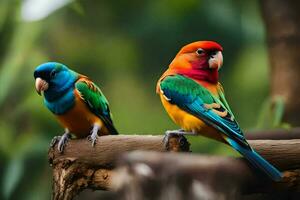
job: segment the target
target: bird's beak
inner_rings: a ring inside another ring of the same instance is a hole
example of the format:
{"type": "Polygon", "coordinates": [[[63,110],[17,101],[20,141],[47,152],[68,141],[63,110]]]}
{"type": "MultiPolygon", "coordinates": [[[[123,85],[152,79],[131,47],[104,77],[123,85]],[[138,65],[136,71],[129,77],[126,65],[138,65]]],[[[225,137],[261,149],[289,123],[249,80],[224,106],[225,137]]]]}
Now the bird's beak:
{"type": "Polygon", "coordinates": [[[35,87],[38,94],[41,95],[41,92],[46,91],[48,89],[49,85],[46,81],[38,77],[37,79],[36,77],[35,83],[35,87]]]}
{"type": "Polygon", "coordinates": [[[221,51],[218,51],[216,54],[212,55],[209,59],[209,68],[213,69],[216,68],[219,70],[221,67],[223,63],[223,56],[221,51]]]}

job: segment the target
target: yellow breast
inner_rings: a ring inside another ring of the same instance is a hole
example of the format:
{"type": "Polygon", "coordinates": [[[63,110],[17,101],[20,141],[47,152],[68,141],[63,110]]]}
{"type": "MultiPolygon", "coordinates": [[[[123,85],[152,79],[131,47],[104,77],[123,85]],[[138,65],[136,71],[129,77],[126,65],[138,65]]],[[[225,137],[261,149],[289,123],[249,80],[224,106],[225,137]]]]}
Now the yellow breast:
{"type": "Polygon", "coordinates": [[[214,128],[209,126],[204,122],[200,119],[192,115],[181,109],[176,105],[169,103],[163,95],[164,94],[160,94],[160,97],[163,105],[166,111],[172,120],[183,129],[186,131],[191,132],[195,132],[207,137],[211,138],[224,142],[224,140],[220,133],[214,128]]]}
{"type": "Polygon", "coordinates": [[[62,115],[58,115],[56,116],[59,122],[73,134],[77,137],[80,138],[88,136],[90,133],[94,124],[98,124],[101,127],[99,135],[104,135],[108,134],[108,131],[104,125],[104,124],[101,119],[91,112],[85,102],[83,102],[76,94],[75,97],[75,103],[74,107],[64,114],[62,115]]]}

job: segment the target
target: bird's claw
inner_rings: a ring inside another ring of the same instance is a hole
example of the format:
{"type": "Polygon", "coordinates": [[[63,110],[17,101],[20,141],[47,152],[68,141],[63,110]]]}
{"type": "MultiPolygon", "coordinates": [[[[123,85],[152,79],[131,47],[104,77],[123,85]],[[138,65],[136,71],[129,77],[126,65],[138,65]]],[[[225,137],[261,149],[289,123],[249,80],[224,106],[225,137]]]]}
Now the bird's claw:
{"type": "Polygon", "coordinates": [[[90,141],[92,143],[92,147],[94,147],[98,138],[98,134],[97,134],[101,127],[102,126],[100,126],[96,124],[94,124],[93,128],[90,133],[92,133],[87,137],[88,141],[90,141]]]}
{"type": "Polygon", "coordinates": [[[69,140],[70,139],[70,135],[69,133],[65,133],[61,136],[57,136],[57,138],[52,138],[56,140],[55,143],[58,141],[58,147],[57,147],[59,152],[62,153],[64,149],[64,148],[69,140]]]}
{"type": "Polygon", "coordinates": [[[97,135],[94,135],[92,134],[88,136],[87,139],[87,140],[91,142],[93,147],[95,146],[97,139],[97,135]]]}
{"type": "Polygon", "coordinates": [[[50,143],[50,148],[53,148],[56,144],[61,138],[61,136],[54,136],[50,143]]]}
{"type": "Polygon", "coordinates": [[[172,136],[176,135],[180,135],[179,131],[180,132],[183,130],[179,129],[181,130],[167,130],[165,133],[165,135],[163,139],[163,143],[166,150],[169,150],[169,141],[172,136]]]}
{"type": "Polygon", "coordinates": [[[186,132],[182,129],[178,129],[180,130],[167,130],[165,133],[165,135],[163,139],[163,143],[166,150],[169,150],[169,144],[170,138],[174,137],[172,136],[176,136],[178,137],[178,141],[180,146],[184,146],[187,142],[186,138],[183,136],[188,132],[186,132]]]}

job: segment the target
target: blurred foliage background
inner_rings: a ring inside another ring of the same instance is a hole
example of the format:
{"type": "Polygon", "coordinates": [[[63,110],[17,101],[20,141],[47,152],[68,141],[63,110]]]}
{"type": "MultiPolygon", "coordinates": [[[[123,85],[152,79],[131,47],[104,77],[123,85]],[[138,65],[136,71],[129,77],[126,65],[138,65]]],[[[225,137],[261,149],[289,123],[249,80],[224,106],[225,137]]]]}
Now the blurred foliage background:
{"type": "MultiPolygon", "coordinates": [[[[261,18],[259,5],[256,0],[241,1],[237,0],[218,0],[214,1],[204,0],[150,0],[144,1],[134,0],[122,1],[100,0],[96,1],[48,0],[0,0],[0,179],[0,199],[49,199],[51,194],[51,171],[47,161],[47,153],[49,142],[53,136],[61,134],[63,130],[58,124],[50,112],[44,107],[42,98],[35,93],[33,73],[36,66],[47,61],[56,61],[64,63],[71,68],[92,78],[101,88],[110,102],[116,127],[123,134],[163,134],[165,130],[177,128],[167,116],[155,91],[156,82],[181,47],[188,43],[199,40],[216,40],[224,47],[224,65],[220,72],[228,100],[243,130],[266,128],[259,122],[259,116],[263,116],[263,104],[268,98],[269,77],[264,25],[261,18]]],[[[189,138],[194,152],[234,155],[232,151],[223,145],[202,137],[189,138]]]]}

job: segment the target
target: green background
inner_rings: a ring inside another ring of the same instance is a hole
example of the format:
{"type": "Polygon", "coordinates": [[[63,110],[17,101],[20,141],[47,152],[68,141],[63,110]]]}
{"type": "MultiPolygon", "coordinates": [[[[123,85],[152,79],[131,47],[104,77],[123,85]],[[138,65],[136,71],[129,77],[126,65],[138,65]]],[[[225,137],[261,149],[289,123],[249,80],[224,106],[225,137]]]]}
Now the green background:
{"type": "MultiPolygon", "coordinates": [[[[65,64],[74,70],[90,77],[102,90],[110,102],[115,124],[121,134],[163,134],[165,130],[177,128],[166,114],[155,91],[156,82],[181,47],[188,43],[199,40],[213,40],[219,42],[224,48],[224,65],[220,72],[221,81],[224,86],[227,99],[241,126],[245,130],[267,128],[261,125],[264,114],[264,102],[267,102],[269,87],[269,70],[264,26],[260,12],[258,1],[218,0],[214,1],[204,0],[149,0],[113,1],[109,0],[89,1],[61,1],[66,5],[48,12],[50,5],[38,8],[36,1],[0,0],[0,172],[0,199],[49,199],[51,194],[51,169],[48,164],[47,157],[48,146],[53,136],[63,133],[63,129],[59,126],[52,114],[43,106],[43,99],[35,93],[33,73],[36,66],[46,61],[57,61],[65,64]]],[[[201,137],[189,137],[194,152],[228,155],[236,155],[233,151],[221,144],[201,137]]],[[[60,1],[51,1],[54,4],[60,1]]]]}

